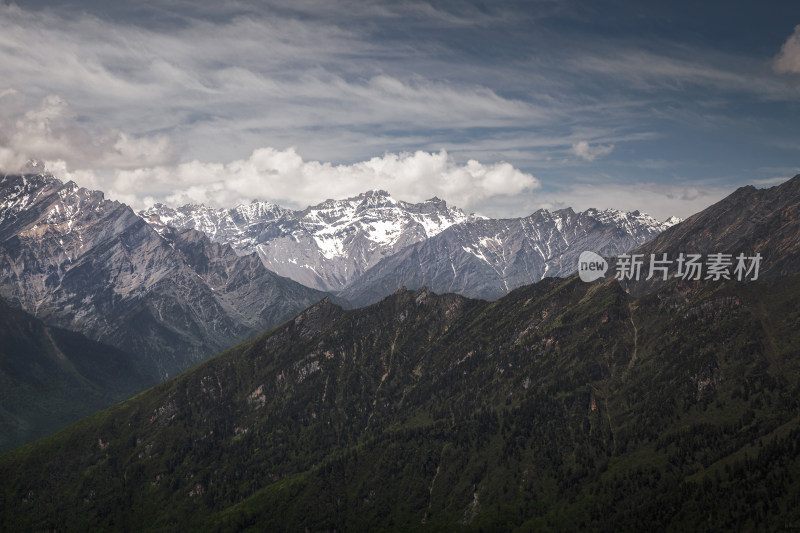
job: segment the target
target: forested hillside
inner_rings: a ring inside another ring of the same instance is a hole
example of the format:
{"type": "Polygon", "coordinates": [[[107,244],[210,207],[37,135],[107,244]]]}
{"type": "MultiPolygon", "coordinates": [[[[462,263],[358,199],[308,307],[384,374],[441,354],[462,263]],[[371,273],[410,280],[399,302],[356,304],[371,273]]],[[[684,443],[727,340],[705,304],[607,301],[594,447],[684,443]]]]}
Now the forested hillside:
{"type": "Polygon", "coordinates": [[[6,480],[1,501],[3,530],[94,527],[165,530],[177,527],[230,530],[254,529],[502,529],[550,527],[615,531],[653,529],[779,529],[799,523],[800,505],[798,445],[800,412],[800,279],[796,276],[756,282],[694,283],[675,282],[646,297],[630,298],[614,280],[593,284],[554,278],[520,289],[493,304],[424,290],[399,292],[373,307],[346,312],[325,300],[285,324],[127,402],[82,421],[49,438],[1,456],[0,473],[6,480]]]}

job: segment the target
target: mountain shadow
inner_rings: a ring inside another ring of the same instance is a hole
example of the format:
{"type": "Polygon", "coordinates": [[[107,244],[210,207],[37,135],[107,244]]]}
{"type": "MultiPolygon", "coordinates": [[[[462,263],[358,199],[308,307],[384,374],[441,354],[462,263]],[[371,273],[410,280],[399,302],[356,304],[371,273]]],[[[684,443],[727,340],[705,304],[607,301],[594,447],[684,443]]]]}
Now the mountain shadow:
{"type": "Polygon", "coordinates": [[[33,316],[10,307],[0,299],[0,453],[53,433],[65,425],[129,397],[157,382],[158,376],[154,373],[148,374],[137,357],[110,346],[94,342],[77,333],[47,326],[33,316]]]}

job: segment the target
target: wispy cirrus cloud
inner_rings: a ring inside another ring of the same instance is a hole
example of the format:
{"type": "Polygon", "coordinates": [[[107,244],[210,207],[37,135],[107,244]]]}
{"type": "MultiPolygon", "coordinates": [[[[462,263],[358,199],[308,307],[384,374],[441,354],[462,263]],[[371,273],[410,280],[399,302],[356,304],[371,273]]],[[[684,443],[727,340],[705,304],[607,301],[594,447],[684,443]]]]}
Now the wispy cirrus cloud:
{"type": "MultiPolygon", "coordinates": [[[[385,131],[402,136],[404,131],[459,130],[481,128],[529,127],[552,122],[559,113],[552,106],[502,95],[479,79],[453,81],[400,65],[424,53],[411,44],[400,45],[374,42],[331,21],[313,17],[296,18],[281,12],[259,12],[215,20],[186,18],[171,29],[120,24],[88,14],[48,10],[34,13],[12,5],[0,5],[0,62],[9,73],[15,89],[35,99],[55,94],[78,110],[82,120],[99,128],[121,127],[131,135],[142,135],[157,131],[173,136],[187,158],[227,160],[241,154],[241,146],[291,145],[303,139],[313,152],[313,144],[340,133],[361,132],[362,139],[385,131]]],[[[365,155],[344,153],[344,159],[365,155]]],[[[386,17],[398,15],[388,10],[386,17]]]]}
{"type": "Polygon", "coordinates": [[[612,41],[599,47],[600,51],[579,55],[568,60],[578,72],[613,78],[617,83],[623,82],[635,90],[653,94],[663,91],[672,93],[706,89],[720,90],[729,93],[748,93],[763,99],[798,100],[800,95],[789,86],[774,77],[764,76],[761,62],[739,56],[718,52],[701,53],[696,49],[679,44],[671,44],[658,51],[643,49],[633,49],[612,41]]]}

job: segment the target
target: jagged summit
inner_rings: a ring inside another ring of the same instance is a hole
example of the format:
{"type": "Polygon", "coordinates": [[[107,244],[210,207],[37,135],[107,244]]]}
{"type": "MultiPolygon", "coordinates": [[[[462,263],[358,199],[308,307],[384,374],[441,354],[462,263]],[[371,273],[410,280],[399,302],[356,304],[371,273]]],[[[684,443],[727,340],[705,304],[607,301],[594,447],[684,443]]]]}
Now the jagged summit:
{"type": "Polygon", "coordinates": [[[39,188],[46,185],[63,185],[63,183],[52,175],[48,173],[27,173],[23,174],[0,174],[0,193],[3,197],[7,197],[13,194],[39,188]]]}
{"type": "Polygon", "coordinates": [[[360,197],[391,197],[390,193],[385,190],[381,189],[372,189],[358,195],[360,197]]]}

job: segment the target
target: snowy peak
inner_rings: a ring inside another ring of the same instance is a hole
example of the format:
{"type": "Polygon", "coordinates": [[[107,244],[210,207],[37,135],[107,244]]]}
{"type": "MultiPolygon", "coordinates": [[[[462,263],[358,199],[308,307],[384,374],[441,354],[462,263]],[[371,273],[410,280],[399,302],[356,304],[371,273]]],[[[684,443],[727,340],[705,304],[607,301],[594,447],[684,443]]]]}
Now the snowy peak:
{"type": "Polygon", "coordinates": [[[46,188],[54,188],[61,187],[62,183],[51,175],[45,174],[28,174],[24,175],[3,175],[0,179],[0,222],[26,209],[37,201],[46,188]]]}
{"type": "MultiPolygon", "coordinates": [[[[585,248],[598,250],[605,249],[610,242],[619,243],[624,247],[630,247],[643,242],[662,232],[668,226],[639,211],[627,212],[610,209],[600,211],[593,209],[578,213],[569,208],[552,212],[542,209],[523,219],[491,220],[470,224],[470,231],[463,234],[461,249],[493,267],[506,272],[517,259],[517,252],[528,246],[543,265],[542,275],[565,275],[570,272],[559,267],[557,273],[550,270],[554,265],[547,264],[557,258],[577,242],[584,242],[587,235],[606,235],[610,237],[595,241],[594,248],[585,248]]],[[[534,275],[529,282],[538,281],[534,275]]],[[[615,250],[620,248],[615,244],[615,250]]]]}
{"type": "MultiPolygon", "coordinates": [[[[84,227],[110,210],[118,210],[123,206],[117,202],[106,200],[102,192],[82,188],[72,181],[65,183],[48,174],[5,175],[0,181],[0,239],[15,235],[38,239],[50,239],[70,261],[85,252],[84,227]]],[[[113,226],[100,228],[98,233],[105,234],[126,225],[136,224],[138,220],[133,211],[126,207],[116,218],[113,226]]]]}
{"type": "Polygon", "coordinates": [[[196,204],[188,204],[175,209],[158,203],[138,214],[161,233],[166,225],[179,229],[195,229],[208,235],[213,240],[230,244],[236,249],[248,253],[248,246],[253,234],[258,234],[262,224],[291,217],[291,212],[269,202],[255,201],[249,204],[239,206],[230,210],[213,208],[196,204]]]}
{"type": "Polygon", "coordinates": [[[275,204],[264,201],[254,201],[249,204],[238,206],[233,210],[235,214],[232,219],[243,221],[249,223],[255,223],[261,220],[277,219],[286,216],[291,212],[275,204]]]}
{"type": "Polygon", "coordinates": [[[434,198],[421,203],[415,204],[394,199],[388,192],[381,190],[373,190],[361,194],[357,196],[341,200],[327,200],[317,205],[308,207],[301,211],[295,212],[295,216],[299,220],[339,226],[346,226],[352,224],[357,224],[367,219],[396,220],[412,220],[420,221],[424,218],[430,218],[450,220],[450,224],[462,222],[468,218],[462,211],[456,208],[448,208],[444,201],[434,198]]]}
{"type": "Polygon", "coordinates": [[[630,225],[651,228],[660,231],[662,231],[671,225],[681,221],[682,220],[674,216],[667,219],[672,222],[660,222],[651,216],[638,210],[628,212],[612,209],[606,209],[601,211],[590,207],[584,214],[604,223],[626,223],[630,225]]]}
{"type": "Polygon", "coordinates": [[[355,197],[361,201],[358,209],[382,208],[387,207],[392,207],[398,204],[398,201],[391,197],[391,196],[387,191],[381,190],[370,190],[355,197]]]}
{"type": "MultiPolygon", "coordinates": [[[[297,214],[298,221],[318,239],[331,237],[335,240],[343,242],[357,233],[379,246],[392,247],[404,234],[415,229],[424,238],[432,237],[454,224],[460,223],[470,219],[458,208],[448,208],[445,202],[435,199],[416,204],[395,200],[384,190],[374,190],[343,200],[328,200],[316,206],[312,206],[297,214]]],[[[345,246],[336,246],[343,251],[345,246]]]]}

